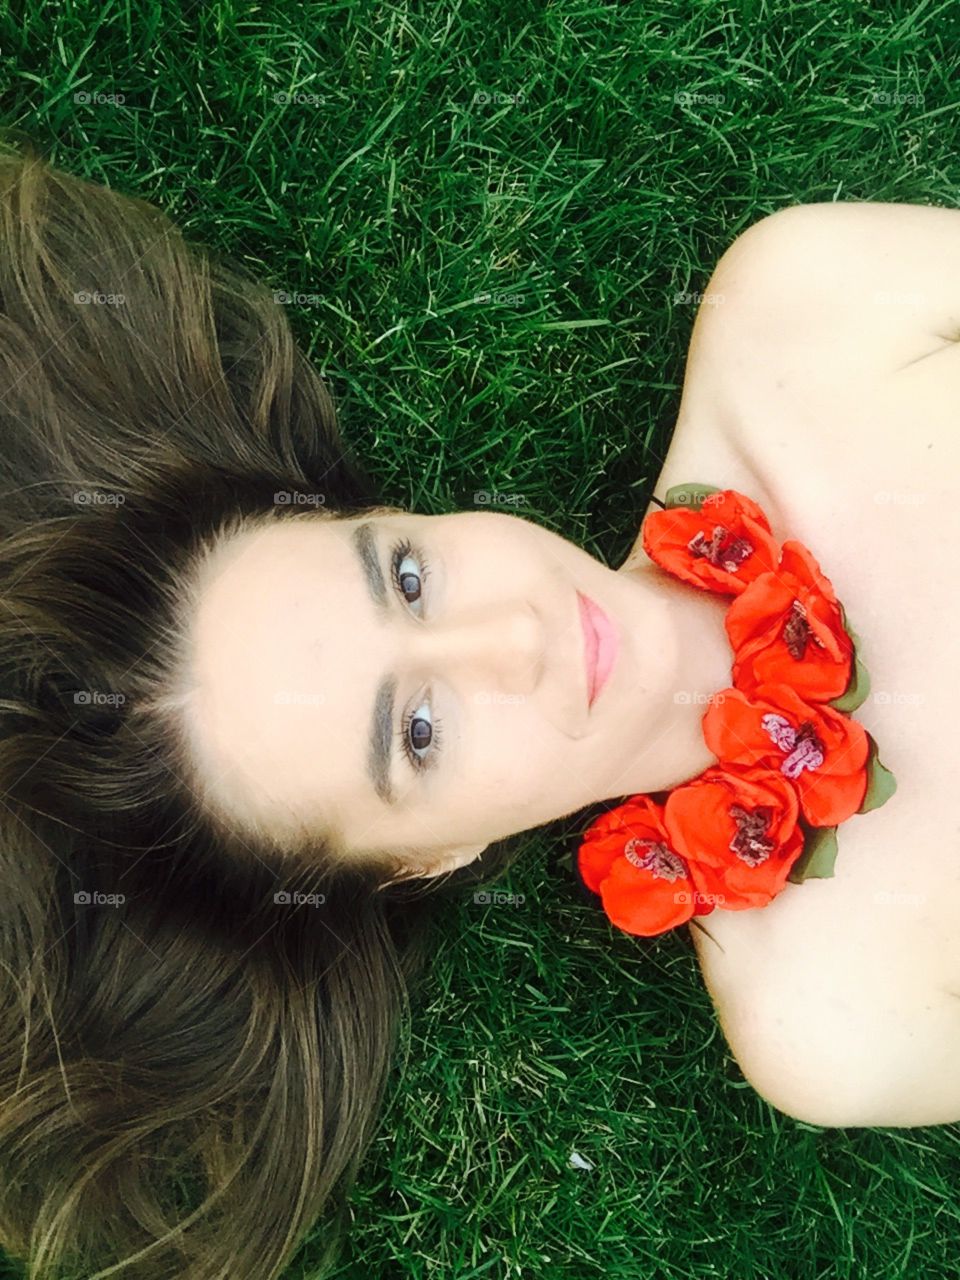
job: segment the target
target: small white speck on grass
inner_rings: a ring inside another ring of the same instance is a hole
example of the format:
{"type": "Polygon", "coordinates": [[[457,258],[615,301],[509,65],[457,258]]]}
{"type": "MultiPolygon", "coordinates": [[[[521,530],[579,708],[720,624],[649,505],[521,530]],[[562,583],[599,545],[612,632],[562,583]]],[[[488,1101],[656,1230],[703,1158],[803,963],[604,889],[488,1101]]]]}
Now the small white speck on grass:
{"type": "Polygon", "coordinates": [[[570,1153],[569,1163],[571,1167],[584,1170],[590,1170],[594,1167],[592,1163],[575,1150],[570,1153]]]}

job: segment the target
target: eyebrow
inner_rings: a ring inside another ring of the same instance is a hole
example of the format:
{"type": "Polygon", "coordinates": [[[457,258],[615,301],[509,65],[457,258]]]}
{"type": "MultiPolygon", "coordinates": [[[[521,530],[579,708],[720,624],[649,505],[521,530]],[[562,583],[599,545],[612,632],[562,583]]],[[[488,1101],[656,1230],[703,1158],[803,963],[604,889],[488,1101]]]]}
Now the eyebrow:
{"type": "MultiPolygon", "coordinates": [[[[396,796],[391,784],[393,733],[397,684],[396,676],[388,675],[381,680],[374,699],[369,731],[366,767],[368,776],[377,795],[389,806],[396,805],[396,796]]],[[[377,550],[374,527],[370,522],[363,522],[352,531],[350,541],[357,555],[362,575],[375,610],[379,616],[385,615],[389,609],[388,592],[377,550]]]]}

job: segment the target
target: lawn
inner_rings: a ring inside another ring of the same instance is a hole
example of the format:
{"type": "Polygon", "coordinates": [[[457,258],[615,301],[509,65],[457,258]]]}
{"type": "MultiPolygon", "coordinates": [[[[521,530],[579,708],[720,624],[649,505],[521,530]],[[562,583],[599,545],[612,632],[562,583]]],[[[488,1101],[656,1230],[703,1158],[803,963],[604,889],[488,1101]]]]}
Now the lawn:
{"type": "MultiPolygon", "coordinates": [[[[677,415],[687,347],[701,294],[722,251],[750,223],[785,205],[838,199],[957,204],[960,14],[952,3],[602,3],[596,1],[283,4],[27,1],[0,19],[1,120],[28,133],[60,167],[162,206],[193,240],[240,260],[283,295],[299,341],[331,382],[344,428],[390,502],[430,514],[482,507],[481,490],[617,566],[634,541],[677,415]]],[[[960,1129],[824,1129],[793,1121],[762,1101],[729,1056],[685,930],[645,942],[614,930],[564,862],[586,823],[566,820],[522,837],[525,850],[500,885],[523,902],[483,905],[467,894],[437,912],[431,968],[414,993],[383,1118],[351,1197],[352,1227],[333,1280],[704,1280],[936,1277],[955,1273],[960,1129]]],[[[322,1223],[285,1272],[285,1280],[312,1280],[322,1223]]]]}

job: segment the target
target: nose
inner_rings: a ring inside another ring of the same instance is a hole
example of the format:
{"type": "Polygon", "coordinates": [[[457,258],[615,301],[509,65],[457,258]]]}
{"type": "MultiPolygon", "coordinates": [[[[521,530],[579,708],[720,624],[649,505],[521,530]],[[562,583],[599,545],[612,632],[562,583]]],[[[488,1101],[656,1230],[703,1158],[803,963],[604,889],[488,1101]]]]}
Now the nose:
{"type": "Polygon", "coordinates": [[[528,602],[520,601],[480,606],[436,619],[426,619],[402,638],[406,661],[422,675],[458,672],[507,692],[529,694],[536,688],[543,672],[546,640],[540,616],[528,602]]]}

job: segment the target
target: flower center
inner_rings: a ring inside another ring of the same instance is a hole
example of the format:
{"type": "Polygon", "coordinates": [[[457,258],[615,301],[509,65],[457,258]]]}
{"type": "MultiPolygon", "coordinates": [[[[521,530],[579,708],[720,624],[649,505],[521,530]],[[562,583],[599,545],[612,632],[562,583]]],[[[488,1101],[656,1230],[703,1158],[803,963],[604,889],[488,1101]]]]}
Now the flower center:
{"type": "Polygon", "coordinates": [[[664,842],[648,839],[630,838],[624,849],[624,855],[630,863],[639,869],[649,870],[655,878],[663,878],[672,882],[686,875],[686,868],[682,861],[664,842]],[[638,849],[644,852],[638,853],[638,849]]]}
{"type": "Polygon", "coordinates": [[[755,866],[767,859],[776,845],[766,834],[774,812],[769,806],[764,806],[751,810],[747,810],[738,805],[732,805],[729,811],[738,828],[728,847],[750,866],[755,866]]]}
{"type": "Polygon", "coordinates": [[[822,649],[826,646],[812,631],[807,621],[806,609],[798,599],[793,599],[787,620],[784,625],[781,636],[792,658],[799,661],[804,658],[807,644],[812,642],[822,649]]]}
{"type": "Polygon", "coordinates": [[[740,565],[752,554],[754,547],[746,539],[737,537],[722,525],[715,525],[710,540],[707,540],[703,531],[698,531],[687,547],[692,556],[707,558],[712,565],[730,572],[736,572],[740,565]]]}
{"type": "Polygon", "coordinates": [[[787,755],[779,770],[790,779],[799,775],[805,768],[812,771],[822,764],[825,756],[825,746],[816,733],[813,723],[809,721],[804,722],[795,730],[784,717],[776,714],[765,714],[761,720],[761,726],[778,748],[787,755]]]}

